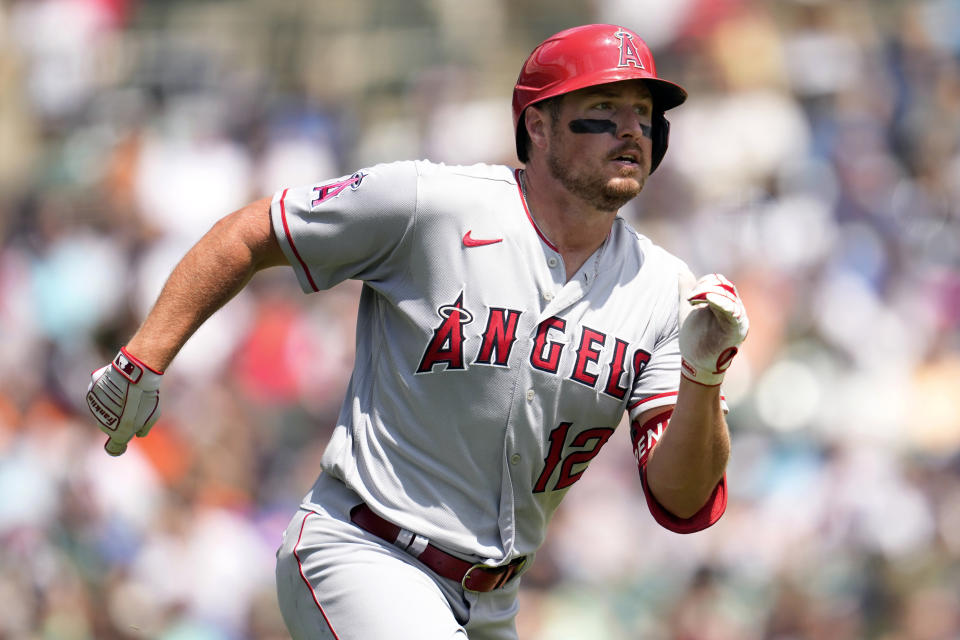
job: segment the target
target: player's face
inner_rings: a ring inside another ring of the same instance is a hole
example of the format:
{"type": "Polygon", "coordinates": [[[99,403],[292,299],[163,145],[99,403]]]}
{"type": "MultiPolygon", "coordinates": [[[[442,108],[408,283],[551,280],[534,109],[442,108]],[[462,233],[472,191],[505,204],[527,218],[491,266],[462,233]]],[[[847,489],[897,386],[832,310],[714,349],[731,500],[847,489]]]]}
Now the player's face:
{"type": "Polygon", "coordinates": [[[643,81],[623,81],[580,90],[564,95],[558,116],[551,123],[547,162],[553,176],[571,192],[602,211],[615,211],[640,193],[651,166],[652,143],[649,134],[652,118],[653,100],[643,81]]]}

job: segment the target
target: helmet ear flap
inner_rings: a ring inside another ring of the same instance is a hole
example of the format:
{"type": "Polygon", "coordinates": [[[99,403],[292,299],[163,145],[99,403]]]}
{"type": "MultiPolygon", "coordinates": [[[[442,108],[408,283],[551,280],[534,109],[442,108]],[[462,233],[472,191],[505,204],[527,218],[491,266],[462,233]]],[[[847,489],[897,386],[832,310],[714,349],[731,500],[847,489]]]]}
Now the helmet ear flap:
{"type": "Polygon", "coordinates": [[[522,115],[517,125],[515,136],[516,150],[518,158],[522,163],[527,163],[529,159],[528,147],[530,142],[529,134],[527,132],[525,124],[522,115]]]}
{"type": "Polygon", "coordinates": [[[659,165],[665,155],[668,145],[670,124],[663,111],[658,111],[653,114],[652,125],[652,145],[651,168],[648,175],[653,173],[659,165]]]}

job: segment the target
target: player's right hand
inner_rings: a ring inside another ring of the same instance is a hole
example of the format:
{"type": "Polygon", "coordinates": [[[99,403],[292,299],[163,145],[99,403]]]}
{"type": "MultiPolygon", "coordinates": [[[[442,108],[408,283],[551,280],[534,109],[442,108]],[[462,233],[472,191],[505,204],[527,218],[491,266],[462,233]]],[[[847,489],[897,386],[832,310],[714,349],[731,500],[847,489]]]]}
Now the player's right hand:
{"type": "Polygon", "coordinates": [[[111,456],[118,456],[125,452],[128,442],[134,435],[145,437],[160,415],[159,402],[159,387],[163,373],[154,370],[122,348],[110,364],[93,372],[86,396],[87,406],[103,432],[110,436],[104,447],[111,456]]]}

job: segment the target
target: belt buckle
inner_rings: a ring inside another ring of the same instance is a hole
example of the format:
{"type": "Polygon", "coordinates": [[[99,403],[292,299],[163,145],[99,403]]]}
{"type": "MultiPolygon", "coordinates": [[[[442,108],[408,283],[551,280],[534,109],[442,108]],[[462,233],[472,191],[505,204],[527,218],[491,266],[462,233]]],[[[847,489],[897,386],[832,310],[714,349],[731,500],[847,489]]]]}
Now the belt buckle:
{"type": "Polygon", "coordinates": [[[476,569],[491,568],[486,565],[482,563],[475,563],[467,570],[461,580],[461,586],[465,591],[477,592],[466,586],[466,585],[471,573],[476,569]]]}

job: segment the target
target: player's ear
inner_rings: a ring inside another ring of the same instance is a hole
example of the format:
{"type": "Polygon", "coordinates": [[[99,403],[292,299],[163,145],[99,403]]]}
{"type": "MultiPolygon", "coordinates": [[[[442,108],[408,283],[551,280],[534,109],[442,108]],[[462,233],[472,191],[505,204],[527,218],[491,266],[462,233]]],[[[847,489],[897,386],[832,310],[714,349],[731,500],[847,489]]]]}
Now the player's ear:
{"type": "Polygon", "coordinates": [[[524,123],[530,143],[531,148],[537,148],[543,151],[548,147],[549,135],[551,124],[550,115],[547,110],[539,105],[532,105],[524,111],[524,123]]]}

